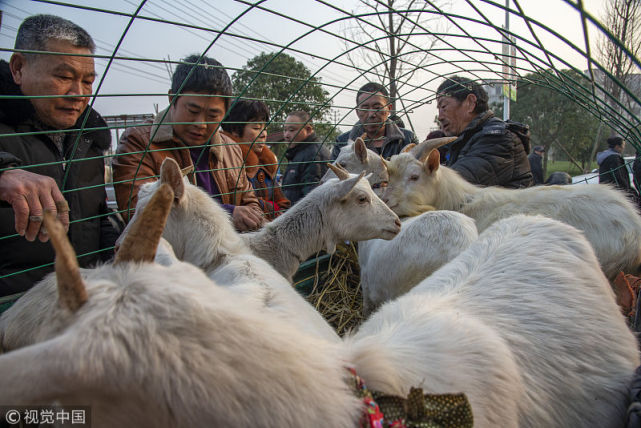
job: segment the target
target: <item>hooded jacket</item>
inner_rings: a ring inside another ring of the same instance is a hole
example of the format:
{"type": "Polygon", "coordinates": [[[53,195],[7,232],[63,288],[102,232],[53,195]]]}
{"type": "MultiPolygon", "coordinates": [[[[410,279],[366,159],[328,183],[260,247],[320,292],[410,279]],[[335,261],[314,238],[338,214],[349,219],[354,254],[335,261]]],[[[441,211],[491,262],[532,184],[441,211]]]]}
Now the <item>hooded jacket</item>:
{"type": "MultiPolygon", "coordinates": [[[[117,233],[107,218],[108,214],[104,184],[105,169],[103,156],[111,143],[111,136],[104,119],[95,111],[88,106],[74,126],[64,133],[63,153],[46,133],[30,135],[26,133],[48,131],[36,118],[35,111],[29,99],[0,99],[0,134],[5,135],[0,138],[0,171],[6,167],[40,165],[26,169],[30,172],[53,177],[68,203],[70,208],[70,225],[68,235],[81,267],[89,267],[102,259],[106,260],[114,254],[112,248],[117,238],[117,233]],[[79,159],[87,159],[80,162],[65,162],[79,159]]],[[[13,208],[4,201],[0,205],[0,284],[0,295],[5,296],[25,291],[54,269],[51,265],[29,270],[35,267],[53,263],[54,252],[50,243],[30,242],[16,234],[13,208]]],[[[19,87],[14,82],[7,61],[0,61],[0,95],[23,95],[19,87]]]]}
{"type": "Polygon", "coordinates": [[[599,166],[599,183],[607,183],[612,184],[617,188],[636,195],[636,192],[631,185],[628,171],[625,165],[625,160],[621,154],[609,147],[607,150],[597,153],[597,163],[599,166]]]}
{"type": "MultiPolygon", "coordinates": [[[[371,149],[382,155],[387,161],[392,156],[398,154],[407,145],[411,143],[417,144],[418,140],[414,133],[410,130],[398,127],[393,121],[388,120],[385,125],[385,139],[381,148],[373,148],[366,144],[367,148],[371,149]]],[[[361,123],[357,123],[351,130],[338,136],[331,154],[331,159],[335,160],[340,152],[341,148],[347,145],[349,141],[354,141],[359,137],[366,139],[361,123]]]]}
{"type": "Polygon", "coordinates": [[[510,188],[520,188],[532,186],[533,180],[525,144],[516,134],[508,130],[506,123],[500,119],[495,117],[492,111],[485,111],[472,120],[454,142],[450,143],[449,158],[446,165],[455,170],[470,183],[487,186],[500,186],[510,188]]]}
{"type": "Polygon", "coordinates": [[[330,154],[328,149],[323,145],[317,141],[316,135],[312,132],[304,141],[296,143],[293,147],[288,148],[285,154],[288,164],[283,176],[283,190],[286,197],[294,204],[301,199],[317,186],[320,180],[327,170],[326,162],[329,160],[330,154]]]}

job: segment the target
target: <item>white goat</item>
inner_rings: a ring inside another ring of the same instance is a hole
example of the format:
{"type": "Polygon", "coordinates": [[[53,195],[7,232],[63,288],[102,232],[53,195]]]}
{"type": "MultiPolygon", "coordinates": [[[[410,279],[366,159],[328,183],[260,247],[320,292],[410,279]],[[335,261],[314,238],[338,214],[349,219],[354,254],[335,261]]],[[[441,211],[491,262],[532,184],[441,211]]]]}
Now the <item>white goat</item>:
{"type": "MultiPolygon", "coordinates": [[[[363,406],[346,387],[344,367],[354,367],[372,388],[388,394],[406,394],[410,386],[419,386],[430,393],[466,391],[478,427],[620,426],[625,414],[625,392],[639,359],[634,338],[625,325],[589,245],[575,229],[549,219],[517,217],[497,222],[461,255],[403,297],[384,305],[343,347],[300,334],[292,324],[250,308],[251,303],[211,282],[201,271],[183,262],[167,267],[130,261],[122,255],[118,264],[85,271],[82,281],[77,266],[57,262],[56,271],[61,308],[47,286],[56,282],[43,280],[0,318],[1,345],[11,352],[0,356],[0,402],[25,405],[58,401],[64,405],[91,405],[94,426],[180,427],[201,426],[313,426],[354,427],[363,406]],[[39,331],[27,332],[34,342],[16,350],[25,326],[39,331]],[[52,297],[39,314],[31,310],[34,301],[52,297]],[[552,250],[529,260],[534,251],[551,242],[552,250]],[[45,318],[47,322],[33,323],[33,318],[45,318]],[[67,278],[76,278],[70,287],[67,278]]],[[[46,222],[54,243],[65,236],[50,227],[51,217],[46,222]]]]}
{"type": "Polygon", "coordinates": [[[390,181],[383,199],[399,216],[412,216],[433,208],[458,211],[474,219],[479,233],[497,220],[516,214],[539,214],[562,221],[581,230],[592,245],[603,270],[611,281],[619,271],[636,274],[641,266],[641,219],[634,206],[622,193],[604,185],[534,187],[525,189],[506,189],[495,187],[478,187],[467,182],[454,171],[439,164],[439,153],[424,142],[409,153],[402,153],[391,158],[387,165],[390,181]]]}
{"type": "MultiPolygon", "coordinates": [[[[204,270],[206,274],[220,285],[233,288],[234,292],[241,294],[263,308],[275,313],[286,321],[299,324],[306,332],[328,340],[339,341],[338,335],[320,314],[291,286],[290,282],[277,272],[265,261],[254,255],[234,229],[228,214],[204,192],[184,179],[176,162],[170,159],[162,163],[159,181],[142,185],[139,192],[137,207],[134,219],[163,185],[169,185],[175,194],[174,205],[168,217],[162,237],[173,247],[176,258],[190,263],[204,270]]],[[[122,234],[127,237],[128,229],[122,234]]]]}
{"type": "MultiPolygon", "coordinates": [[[[338,166],[353,174],[359,174],[364,171],[371,186],[379,198],[388,182],[388,173],[380,155],[367,148],[362,138],[358,137],[355,141],[349,141],[347,146],[342,147],[339,154],[333,164],[338,166]]],[[[320,181],[321,185],[332,178],[338,177],[330,167],[320,181]]]]}
{"type": "Polygon", "coordinates": [[[473,220],[465,215],[451,211],[430,211],[403,221],[401,231],[395,238],[389,241],[377,240],[362,241],[358,243],[358,251],[363,302],[363,311],[367,314],[384,302],[395,298],[405,293],[436,270],[456,257],[479,237],[473,220]]]}
{"type": "Polygon", "coordinates": [[[207,426],[266,427],[326,426],[355,427],[362,407],[345,381],[344,354],[339,346],[300,333],[295,326],[262,312],[241,296],[215,284],[199,269],[186,263],[173,263],[167,267],[143,262],[153,258],[154,248],[145,251],[148,257],[129,259],[131,241],[151,240],[146,227],[131,240],[122,243],[118,263],[80,272],[70,245],[60,225],[54,229],[55,220],[49,215],[46,224],[57,251],[56,276],[51,275],[30,290],[0,318],[0,337],[6,354],[0,355],[0,402],[18,405],[39,405],[57,402],[64,406],[91,405],[93,426],[99,428],[126,426],[157,428],[207,426]]]}
{"type": "Polygon", "coordinates": [[[277,271],[290,280],[302,261],[323,249],[332,254],[338,242],[349,240],[356,241],[378,238],[389,240],[399,233],[401,226],[399,218],[375,194],[366,180],[362,179],[364,172],[359,176],[350,177],[346,171],[331,165],[334,172],[340,176],[340,180],[332,179],[315,189],[285,213],[266,225],[259,231],[241,235],[255,254],[268,261],[277,271]]]}
{"type": "Polygon", "coordinates": [[[615,302],[613,293],[600,269],[592,248],[579,231],[567,225],[544,217],[515,216],[498,222],[489,228],[465,251],[403,296],[385,304],[365,322],[349,341],[352,351],[351,361],[368,362],[355,366],[371,388],[402,396],[417,379],[424,381],[423,388],[431,392],[464,391],[472,406],[476,427],[622,427],[626,414],[628,385],[640,361],[635,338],[628,328],[615,302]]]}

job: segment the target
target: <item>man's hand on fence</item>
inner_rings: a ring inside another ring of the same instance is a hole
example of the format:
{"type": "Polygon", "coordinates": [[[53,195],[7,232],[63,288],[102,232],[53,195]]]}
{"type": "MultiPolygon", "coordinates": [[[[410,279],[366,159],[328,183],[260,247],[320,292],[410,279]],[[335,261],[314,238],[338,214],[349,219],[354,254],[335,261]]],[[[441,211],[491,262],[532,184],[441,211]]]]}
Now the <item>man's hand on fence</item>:
{"type": "Polygon", "coordinates": [[[239,206],[241,205],[235,207],[232,215],[232,219],[235,227],[240,231],[247,231],[259,229],[264,224],[265,220],[261,212],[249,206],[239,206]]]}
{"type": "Polygon", "coordinates": [[[44,210],[49,210],[56,214],[67,231],[69,226],[69,207],[53,178],[18,169],[4,171],[0,176],[0,200],[6,201],[13,207],[15,218],[15,229],[17,233],[24,237],[29,241],[33,241],[37,236],[41,242],[46,242],[48,237],[41,228],[44,210]]]}

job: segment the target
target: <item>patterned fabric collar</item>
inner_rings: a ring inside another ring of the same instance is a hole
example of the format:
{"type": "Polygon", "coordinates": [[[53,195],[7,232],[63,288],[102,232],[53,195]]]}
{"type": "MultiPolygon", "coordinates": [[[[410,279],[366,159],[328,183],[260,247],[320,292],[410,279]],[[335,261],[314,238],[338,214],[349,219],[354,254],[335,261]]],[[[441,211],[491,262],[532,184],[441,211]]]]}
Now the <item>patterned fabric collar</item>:
{"type": "Polygon", "coordinates": [[[369,390],[353,368],[346,368],[350,374],[349,382],[357,396],[363,400],[363,412],[359,424],[359,428],[471,428],[473,424],[473,418],[470,404],[464,394],[424,394],[421,388],[411,388],[407,398],[387,395],[369,390]]]}

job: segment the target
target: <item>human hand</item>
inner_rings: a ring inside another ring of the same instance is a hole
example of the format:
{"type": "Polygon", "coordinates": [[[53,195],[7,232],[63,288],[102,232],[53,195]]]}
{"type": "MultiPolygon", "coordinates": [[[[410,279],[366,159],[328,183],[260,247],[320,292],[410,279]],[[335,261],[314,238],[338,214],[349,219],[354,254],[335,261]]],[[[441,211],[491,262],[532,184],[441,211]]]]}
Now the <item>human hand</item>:
{"type": "Polygon", "coordinates": [[[19,169],[4,171],[0,176],[0,199],[9,203],[14,210],[15,222],[15,229],[18,234],[25,237],[28,241],[34,241],[37,236],[41,242],[46,242],[49,238],[42,226],[44,210],[48,210],[56,214],[67,232],[69,225],[69,207],[53,178],[19,169]]]}
{"type": "Polygon", "coordinates": [[[232,220],[236,228],[240,231],[251,231],[260,228],[264,224],[265,220],[262,213],[250,206],[239,206],[235,206],[232,216],[232,220]]]}

